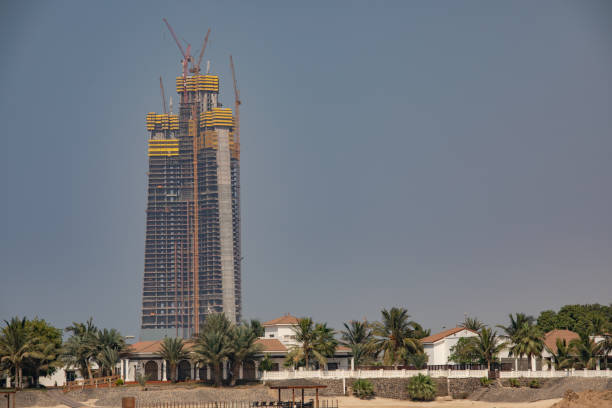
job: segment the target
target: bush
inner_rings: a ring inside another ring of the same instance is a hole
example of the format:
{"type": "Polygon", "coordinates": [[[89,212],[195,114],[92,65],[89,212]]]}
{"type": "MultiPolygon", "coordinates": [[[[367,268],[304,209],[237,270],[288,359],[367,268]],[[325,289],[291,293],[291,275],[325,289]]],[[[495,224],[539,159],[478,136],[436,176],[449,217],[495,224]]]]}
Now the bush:
{"type": "Polygon", "coordinates": [[[490,386],[492,384],[492,380],[487,377],[482,377],[481,376],[480,381],[481,386],[486,387],[490,386]]]}
{"type": "Polygon", "coordinates": [[[419,374],[411,378],[407,386],[407,391],[409,395],[412,400],[423,401],[431,401],[435,399],[437,388],[433,381],[431,377],[419,374]]]}
{"type": "Polygon", "coordinates": [[[541,386],[538,380],[536,378],[529,383],[529,387],[532,388],[540,388],[541,386]]]}
{"type": "Polygon", "coordinates": [[[358,379],[353,385],[353,394],[357,397],[361,399],[366,399],[371,398],[374,394],[373,386],[371,382],[367,380],[363,379],[358,379]]]}
{"type": "Polygon", "coordinates": [[[120,378],[116,380],[115,383],[116,386],[120,386],[124,385],[124,380],[120,378]]]}
{"type": "Polygon", "coordinates": [[[520,381],[518,379],[514,378],[510,378],[509,381],[511,387],[519,388],[520,386],[520,381]]]}
{"type": "Polygon", "coordinates": [[[417,369],[422,369],[427,368],[428,356],[426,353],[418,353],[416,354],[410,355],[407,361],[417,369]]]}

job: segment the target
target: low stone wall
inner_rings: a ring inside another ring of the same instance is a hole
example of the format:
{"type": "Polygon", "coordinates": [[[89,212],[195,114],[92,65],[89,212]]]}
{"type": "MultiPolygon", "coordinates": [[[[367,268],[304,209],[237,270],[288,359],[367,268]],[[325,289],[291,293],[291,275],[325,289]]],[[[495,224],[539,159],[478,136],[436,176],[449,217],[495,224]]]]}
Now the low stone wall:
{"type": "Polygon", "coordinates": [[[453,398],[458,399],[462,399],[466,398],[475,391],[482,388],[479,378],[466,378],[464,379],[450,379],[449,382],[450,393],[453,398]]]}
{"type": "MultiPolygon", "coordinates": [[[[481,387],[479,378],[475,378],[457,379],[437,378],[432,379],[437,386],[437,397],[449,395],[449,388],[452,398],[464,398],[481,387]]],[[[409,399],[406,388],[411,378],[372,378],[374,379],[366,379],[371,382],[376,396],[383,398],[402,399],[409,399]]],[[[343,380],[333,379],[318,379],[314,382],[328,386],[318,392],[321,397],[339,396],[344,395],[343,384],[343,380]]],[[[357,379],[346,379],[347,394],[351,392],[353,384],[357,379]]],[[[291,391],[286,390],[282,392],[282,398],[286,398],[291,399],[291,391]]],[[[312,390],[305,390],[305,396],[312,397],[316,393],[312,390]]]]}
{"type": "MultiPolygon", "coordinates": [[[[538,380],[540,387],[544,387],[550,384],[560,382],[561,378],[530,378],[520,377],[512,380],[518,380],[521,387],[528,387],[530,383],[534,380],[538,380]]],[[[502,386],[507,387],[511,387],[510,379],[500,379],[502,386]]]]}

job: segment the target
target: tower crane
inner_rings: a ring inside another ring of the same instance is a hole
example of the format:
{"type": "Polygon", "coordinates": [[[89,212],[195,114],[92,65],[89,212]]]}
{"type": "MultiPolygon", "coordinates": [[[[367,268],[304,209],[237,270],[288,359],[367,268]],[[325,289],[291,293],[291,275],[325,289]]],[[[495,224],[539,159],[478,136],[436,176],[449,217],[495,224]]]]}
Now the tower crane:
{"type": "Polygon", "coordinates": [[[239,143],[240,141],[240,107],[241,103],[239,90],[238,90],[236,77],[234,64],[232,55],[230,53],[230,65],[232,74],[234,91],[235,97],[235,116],[236,114],[235,132],[236,142],[239,143]]]}
{"type": "Polygon", "coordinates": [[[168,111],[166,103],[165,94],[162,79],[161,75],[159,79],[160,83],[160,86],[162,102],[163,112],[164,114],[168,114],[168,111]]]}
{"type": "Polygon", "coordinates": [[[198,58],[197,64],[194,65],[191,70],[192,73],[199,73],[200,71],[201,64],[207,44],[211,29],[209,28],[206,34],[203,45],[198,58]]]}
{"type": "Polygon", "coordinates": [[[183,56],[183,60],[181,61],[183,68],[183,77],[186,78],[188,71],[188,64],[193,60],[190,54],[191,48],[190,44],[187,45],[187,50],[185,51],[182,46],[175,33],[171,26],[164,17],[163,20],[171,34],[180,51],[183,56]]]}

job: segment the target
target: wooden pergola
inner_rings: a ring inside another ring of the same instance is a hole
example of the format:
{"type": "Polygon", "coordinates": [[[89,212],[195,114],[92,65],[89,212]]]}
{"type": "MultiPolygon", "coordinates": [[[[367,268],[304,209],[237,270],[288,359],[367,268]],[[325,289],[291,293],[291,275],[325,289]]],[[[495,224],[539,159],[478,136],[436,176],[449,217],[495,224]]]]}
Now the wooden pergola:
{"type": "Polygon", "coordinates": [[[301,406],[304,407],[304,391],[307,389],[315,389],[315,408],[319,408],[319,390],[328,387],[325,385],[318,384],[308,380],[300,379],[292,379],[290,380],[279,381],[273,382],[268,384],[269,388],[278,390],[278,402],[282,402],[281,397],[281,390],[292,390],[292,406],[295,406],[295,391],[297,390],[301,391],[301,406]]]}

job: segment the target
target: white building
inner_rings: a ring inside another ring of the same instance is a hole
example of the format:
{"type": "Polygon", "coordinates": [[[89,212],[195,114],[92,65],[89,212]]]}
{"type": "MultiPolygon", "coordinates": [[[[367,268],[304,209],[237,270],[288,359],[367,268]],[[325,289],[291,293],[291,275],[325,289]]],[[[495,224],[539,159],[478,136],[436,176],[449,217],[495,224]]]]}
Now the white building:
{"type": "MultiPolygon", "coordinates": [[[[263,323],[264,329],[264,337],[258,341],[264,346],[264,353],[269,354],[274,364],[274,371],[289,371],[294,369],[291,367],[285,367],[284,364],[287,354],[291,348],[298,345],[293,327],[298,324],[298,318],[288,314],[281,317],[263,323]]],[[[332,358],[328,358],[326,367],[321,367],[325,370],[350,369],[352,356],[350,348],[341,346],[337,346],[335,354],[332,358]]]]}
{"type": "Polygon", "coordinates": [[[460,338],[469,337],[475,337],[479,335],[476,332],[462,327],[456,327],[421,339],[425,352],[428,356],[428,365],[442,365],[455,364],[449,360],[451,353],[451,348],[456,345],[460,338]]]}
{"type": "MultiPolygon", "coordinates": [[[[169,381],[171,377],[169,365],[157,354],[161,349],[162,340],[142,341],[131,345],[129,351],[123,355],[120,364],[120,373],[125,382],[135,381],[137,372],[147,376],[150,381],[169,381]]],[[[297,346],[293,326],[298,323],[298,319],[290,315],[286,315],[264,323],[264,336],[257,340],[263,351],[256,357],[260,359],[268,354],[273,363],[273,371],[290,371],[294,368],[283,365],[287,355],[292,346],[297,346]]],[[[212,369],[208,367],[201,367],[188,360],[182,360],[176,367],[176,377],[179,381],[192,380],[212,380],[212,369]]],[[[325,370],[349,369],[352,357],[350,349],[338,345],[335,355],[328,359],[325,370]]],[[[260,378],[259,361],[247,362],[240,368],[239,380],[255,380],[260,378]]],[[[184,348],[189,351],[193,346],[193,341],[187,340],[184,348]]],[[[223,378],[227,380],[229,372],[224,365],[223,378]]]]}

